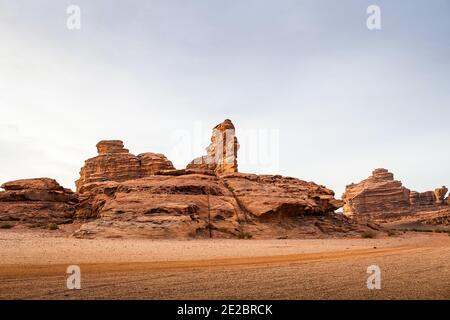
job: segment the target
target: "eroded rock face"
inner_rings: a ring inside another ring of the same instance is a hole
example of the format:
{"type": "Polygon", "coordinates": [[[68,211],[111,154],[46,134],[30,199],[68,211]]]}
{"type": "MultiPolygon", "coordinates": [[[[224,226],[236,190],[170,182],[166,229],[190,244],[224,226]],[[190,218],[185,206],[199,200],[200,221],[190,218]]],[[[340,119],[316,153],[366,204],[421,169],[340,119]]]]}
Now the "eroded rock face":
{"type": "Polygon", "coordinates": [[[343,208],[345,216],[354,217],[354,216],[361,217],[372,217],[376,215],[396,216],[404,214],[410,213],[410,190],[402,186],[402,182],[394,180],[393,174],[384,169],[380,168],[373,171],[371,176],[357,184],[351,184],[347,186],[342,198],[345,203],[343,208]]]}
{"type": "Polygon", "coordinates": [[[187,169],[200,169],[213,170],[218,174],[238,172],[237,153],[239,146],[238,141],[235,135],[235,128],[231,120],[227,119],[225,121],[215,126],[213,129],[210,145],[206,148],[207,154],[206,156],[199,157],[195,159],[187,165],[187,169]]]}
{"type": "Polygon", "coordinates": [[[288,177],[284,177],[277,175],[262,175],[235,173],[222,176],[223,180],[238,200],[242,210],[249,212],[252,215],[264,219],[275,219],[292,216],[296,216],[308,214],[323,214],[333,212],[342,206],[343,202],[334,198],[334,192],[324,187],[311,182],[307,182],[299,179],[288,177]]]}
{"type": "Polygon", "coordinates": [[[428,191],[420,193],[415,191],[411,191],[410,196],[410,204],[415,207],[426,206],[434,205],[436,202],[436,197],[434,192],[432,191],[428,191]]]}
{"type": "Polygon", "coordinates": [[[95,183],[84,187],[86,197],[81,201],[78,215],[89,216],[97,220],[83,225],[81,229],[74,234],[78,237],[103,236],[140,236],[152,238],[170,238],[205,237],[209,236],[210,229],[217,237],[233,237],[239,231],[239,214],[235,200],[229,190],[215,176],[194,174],[185,175],[160,175],[122,182],[115,182],[95,183]],[[92,212],[86,213],[86,208],[90,208],[92,212]]]}
{"type": "Polygon", "coordinates": [[[436,203],[439,205],[444,204],[445,202],[445,197],[449,189],[444,186],[440,187],[442,188],[437,188],[434,190],[434,194],[436,199],[436,203]]]}
{"type": "Polygon", "coordinates": [[[412,191],[402,186],[401,182],[394,180],[393,174],[384,169],[375,169],[370,177],[357,184],[348,185],[343,196],[344,203],[344,214],[350,217],[379,220],[382,219],[403,219],[403,217],[411,215],[422,215],[428,217],[433,216],[434,212],[438,212],[442,215],[450,211],[445,208],[445,195],[448,191],[446,187],[438,188],[433,191],[420,192],[412,191]]]}
{"type": "Polygon", "coordinates": [[[47,178],[39,178],[35,179],[26,179],[13,181],[5,183],[0,187],[6,190],[0,193],[0,221],[6,221],[15,224],[32,224],[37,223],[48,224],[52,223],[59,224],[72,222],[75,211],[75,206],[78,200],[77,195],[70,190],[62,187],[55,180],[47,178]]]}
{"type": "Polygon", "coordinates": [[[124,148],[123,142],[120,140],[103,140],[99,142],[98,142],[96,146],[97,148],[98,154],[103,154],[122,153],[129,153],[129,150],[124,148]]]}
{"type": "Polygon", "coordinates": [[[129,153],[129,150],[124,148],[122,140],[104,140],[97,143],[98,156],[85,161],[85,165],[80,172],[80,179],[76,181],[77,190],[79,190],[85,185],[93,182],[112,181],[120,182],[144,177],[155,174],[156,171],[161,170],[174,169],[173,165],[164,155],[155,153],[144,153],[137,156],[129,153]]]}
{"type": "Polygon", "coordinates": [[[101,182],[84,185],[80,192],[80,204],[77,209],[77,217],[96,219],[85,224],[74,235],[78,237],[125,237],[174,238],[203,237],[236,238],[248,233],[256,237],[276,237],[287,233],[319,235],[327,230],[343,234],[355,231],[355,227],[343,218],[336,217],[332,212],[343,204],[334,198],[334,193],[322,186],[296,179],[278,176],[260,176],[235,173],[222,176],[198,173],[203,171],[189,169],[184,171],[178,170],[168,170],[163,174],[122,182],[101,182]]]}
{"type": "Polygon", "coordinates": [[[137,155],[140,162],[140,166],[141,176],[144,177],[157,174],[158,172],[167,170],[171,170],[175,169],[171,161],[168,160],[163,154],[157,153],[145,153],[137,155]]]}

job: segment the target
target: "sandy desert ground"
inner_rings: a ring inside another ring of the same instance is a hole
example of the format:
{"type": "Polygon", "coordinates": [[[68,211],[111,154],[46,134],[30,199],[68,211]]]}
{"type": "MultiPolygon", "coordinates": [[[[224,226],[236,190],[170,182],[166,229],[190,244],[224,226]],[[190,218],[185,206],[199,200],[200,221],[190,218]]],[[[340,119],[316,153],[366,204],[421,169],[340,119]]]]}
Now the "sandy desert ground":
{"type": "Polygon", "coordinates": [[[105,239],[85,240],[69,238],[61,231],[15,230],[0,230],[0,299],[7,299],[450,299],[450,238],[447,234],[409,233],[378,239],[249,240],[156,240],[134,239],[105,239]],[[67,290],[66,285],[66,268],[70,265],[79,265],[81,269],[81,290],[67,290]],[[367,290],[367,267],[375,264],[381,268],[381,290],[367,290]]]}

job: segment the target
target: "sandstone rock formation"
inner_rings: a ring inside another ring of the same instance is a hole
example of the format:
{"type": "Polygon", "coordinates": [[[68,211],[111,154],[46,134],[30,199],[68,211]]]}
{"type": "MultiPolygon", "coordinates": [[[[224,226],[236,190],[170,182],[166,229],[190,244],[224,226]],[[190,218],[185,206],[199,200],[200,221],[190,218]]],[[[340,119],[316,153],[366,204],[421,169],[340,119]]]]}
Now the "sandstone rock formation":
{"type": "Polygon", "coordinates": [[[393,174],[384,169],[376,169],[370,177],[357,184],[351,184],[347,186],[343,198],[345,203],[343,208],[345,215],[352,217],[377,220],[382,219],[399,219],[405,216],[423,214],[428,218],[430,212],[439,212],[440,215],[445,215],[445,212],[450,212],[445,204],[445,195],[448,190],[444,187],[435,189],[434,191],[418,192],[410,190],[402,186],[401,182],[394,180],[393,174]]]}
{"type": "Polygon", "coordinates": [[[85,161],[85,165],[80,172],[80,179],[76,181],[77,191],[84,185],[92,182],[111,181],[116,181],[120,182],[152,175],[161,170],[174,169],[173,165],[164,155],[155,153],[144,153],[137,156],[129,153],[129,150],[124,148],[122,140],[104,140],[97,143],[98,156],[85,161]]]}
{"type": "MultiPolygon", "coordinates": [[[[238,145],[234,126],[229,119],[214,128],[211,143],[207,149],[207,155],[188,165],[186,169],[175,169],[172,164],[164,155],[156,153],[143,153],[136,156],[128,151],[120,140],[104,140],[97,144],[98,155],[86,161],[80,172],[76,194],[60,186],[52,179],[35,179],[9,182],[2,186],[7,190],[0,193],[0,220],[23,222],[67,223],[75,219],[83,224],[73,235],[77,237],[137,237],[160,238],[215,237],[250,238],[346,236],[360,233],[363,228],[343,215],[335,214],[335,210],[342,206],[343,202],[334,198],[334,192],[321,185],[293,178],[276,175],[263,175],[237,173],[237,155],[238,145]]],[[[376,174],[380,181],[389,177],[389,173],[380,171],[376,174]]]]}
{"type": "Polygon", "coordinates": [[[357,184],[352,184],[348,185],[342,198],[345,203],[343,208],[345,215],[351,217],[356,216],[360,217],[364,215],[369,216],[389,214],[394,216],[410,213],[410,190],[402,186],[402,182],[394,180],[393,174],[384,169],[377,169],[373,171],[371,176],[357,184]]]}
{"type": "Polygon", "coordinates": [[[235,135],[235,128],[231,120],[227,119],[214,127],[210,144],[206,149],[207,155],[195,159],[187,165],[187,169],[201,169],[214,170],[217,174],[238,172],[237,153],[239,146],[238,141],[235,135]]]}
{"type": "Polygon", "coordinates": [[[357,228],[344,218],[336,215],[332,212],[343,204],[338,200],[334,199],[332,191],[322,186],[296,179],[278,176],[262,176],[234,173],[222,177],[213,175],[200,174],[187,170],[179,174],[157,175],[121,182],[100,182],[87,184],[83,186],[77,213],[78,218],[92,218],[91,222],[84,224],[74,235],[78,237],[93,237],[97,236],[112,237],[184,238],[189,237],[240,237],[249,235],[257,237],[297,236],[301,235],[320,236],[327,232],[344,235],[354,232],[357,228]]]}
{"type": "Polygon", "coordinates": [[[140,162],[140,168],[141,174],[139,176],[144,177],[157,174],[160,171],[171,170],[175,169],[171,161],[168,160],[163,154],[157,153],[143,153],[138,155],[138,158],[140,162]]]}
{"type": "Polygon", "coordinates": [[[440,205],[443,204],[444,204],[446,193],[447,195],[448,190],[449,189],[444,186],[440,187],[442,188],[437,188],[434,190],[434,194],[436,199],[436,204],[440,205]]]}
{"type": "Polygon", "coordinates": [[[214,229],[215,236],[226,237],[237,233],[239,228],[239,216],[236,210],[237,205],[230,191],[214,176],[208,175],[187,174],[183,175],[159,175],[122,182],[113,182],[95,183],[85,186],[87,195],[81,202],[80,207],[85,209],[76,214],[96,218],[96,220],[85,225],[74,235],[78,237],[88,237],[92,235],[142,236],[152,238],[179,238],[204,236],[214,229]],[[86,208],[90,208],[91,212],[86,213],[86,208]]]}
{"type": "Polygon", "coordinates": [[[417,207],[433,205],[436,203],[436,199],[435,195],[433,191],[428,191],[420,193],[415,191],[411,191],[410,196],[410,203],[412,206],[417,207]]]}
{"type": "Polygon", "coordinates": [[[40,178],[36,179],[28,179],[13,181],[5,183],[1,186],[5,191],[0,192],[0,221],[12,223],[13,225],[21,223],[30,224],[40,223],[45,224],[53,223],[57,224],[68,223],[72,222],[75,211],[75,205],[77,202],[77,195],[70,190],[62,187],[53,179],[45,178],[40,178]]]}
{"type": "Polygon", "coordinates": [[[335,199],[333,191],[312,182],[308,182],[294,178],[275,175],[267,175],[245,174],[234,173],[226,175],[222,177],[225,184],[232,192],[238,201],[242,210],[249,213],[253,216],[263,219],[285,218],[291,216],[297,216],[307,214],[321,214],[333,212],[342,206],[343,202],[335,199]]]}

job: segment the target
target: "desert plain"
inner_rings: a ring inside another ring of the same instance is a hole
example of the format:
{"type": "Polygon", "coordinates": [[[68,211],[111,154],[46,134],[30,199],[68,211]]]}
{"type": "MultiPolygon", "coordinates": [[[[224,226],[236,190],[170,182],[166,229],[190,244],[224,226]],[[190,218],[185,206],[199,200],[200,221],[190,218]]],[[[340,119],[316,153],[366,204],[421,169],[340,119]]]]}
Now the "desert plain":
{"type": "Polygon", "coordinates": [[[8,230],[0,230],[0,299],[450,299],[450,237],[445,233],[430,233],[408,232],[371,239],[348,239],[344,238],[251,240],[236,239],[166,240],[136,239],[81,239],[70,237],[70,231],[63,228],[53,231],[16,228],[8,230]],[[81,272],[81,290],[69,290],[66,284],[67,276],[66,270],[69,265],[79,265],[81,272]],[[381,273],[381,288],[369,290],[367,286],[367,268],[372,265],[379,266],[381,273]]]}

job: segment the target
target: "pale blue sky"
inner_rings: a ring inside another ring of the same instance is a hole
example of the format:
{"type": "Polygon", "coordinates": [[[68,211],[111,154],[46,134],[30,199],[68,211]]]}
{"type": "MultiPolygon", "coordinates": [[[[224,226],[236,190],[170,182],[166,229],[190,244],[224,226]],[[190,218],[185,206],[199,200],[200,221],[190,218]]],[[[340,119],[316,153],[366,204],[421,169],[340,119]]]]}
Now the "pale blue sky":
{"type": "Polygon", "coordinates": [[[450,140],[450,0],[416,1],[341,1],[261,0],[223,1],[203,0],[116,1],[42,1],[0,0],[0,182],[19,178],[48,176],[71,188],[85,159],[96,155],[95,144],[102,139],[123,139],[127,148],[136,154],[147,151],[162,152],[180,168],[204,151],[212,126],[229,117],[244,136],[241,140],[241,155],[252,148],[252,140],[244,137],[246,132],[279,132],[279,146],[271,144],[272,152],[278,153],[279,165],[270,167],[241,158],[240,171],[261,173],[278,173],[324,184],[341,195],[346,184],[366,178],[375,167],[386,167],[409,188],[423,192],[450,182],[450,152],[447,145],[450,140]],[[382,31],[369,31],[366,27],[366,7],[371,4],[380,5],[382,15],[382,31]],[[81,31],[69,31],[66,27],[66,8],[70,3],[81,7],[81,31]],[[200,126],[203,138],[191,148],[180,149],[180,133],[194,133],[200,126]]]}

